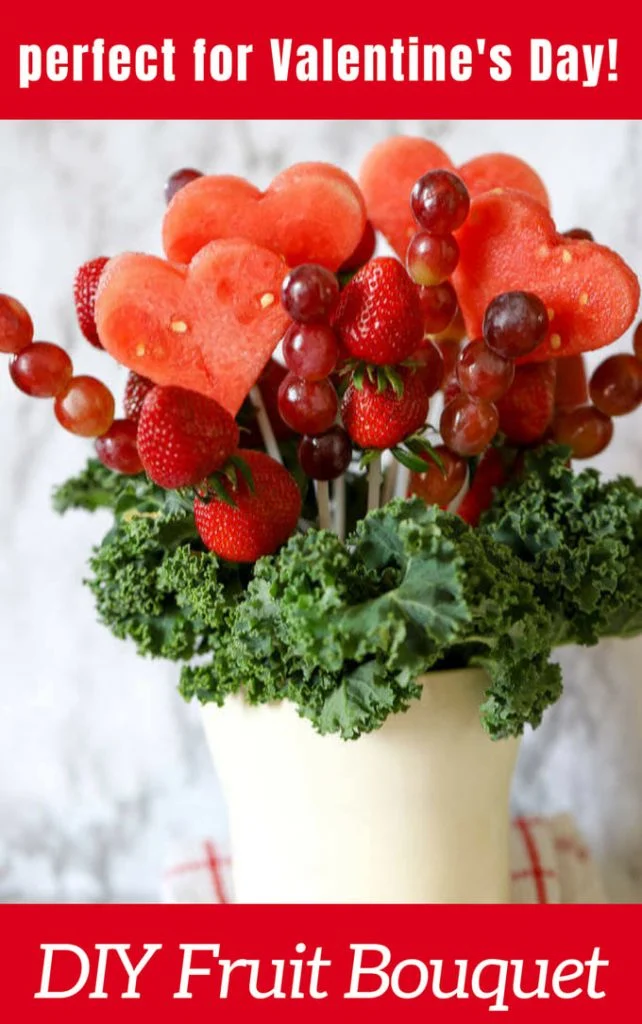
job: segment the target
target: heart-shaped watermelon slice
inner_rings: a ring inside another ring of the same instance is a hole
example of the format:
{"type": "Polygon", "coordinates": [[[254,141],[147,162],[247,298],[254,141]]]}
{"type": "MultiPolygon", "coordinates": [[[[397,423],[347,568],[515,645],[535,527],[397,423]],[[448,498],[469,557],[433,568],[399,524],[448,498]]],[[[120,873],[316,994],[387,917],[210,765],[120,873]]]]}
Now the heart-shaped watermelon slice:
{"type": "Polygon", "coordinates": [[[542,181],[530,166],[518,158],[508,154],[491,154],[480,156],[456,169],[446,152],[434,143],[422,138],[398,136],[376,144],[365,158],[360,171],[359,178],[369,217],[375,228],[381,232],[400,257],[405,260],[409,240],[418,229],[410,211],[410,194],[415,183],[424,174],[432,170],[445,169],[453,171],[462,177],[472,197],[497,188],[511,188],[523,190],[548,207],[548,197],[542,181]]]}
{"type": "Polygon", "coordinates": [[[399,136],[382,141],[374,146],[363,161],[359,174],[359,182],[366,204],[368,217],[376,230],[380,231],[398,255],[404,260],[410,239],[418,229],[410,209],[410,194],[417,180],[425,173],[431,170],[442,169],[455,170],[450,158],[437,144],[421,138],[399,136]]]}
{"type": "Polygon", "coordinates": [[[323,163],[303,163],[294,165],[276,177],[264,193],[242,178],[222,175],[203,176],[177,192],[167,209],[163,225],[163,243],[168,259],[180,263],[188,263],[203,246],[216,239],[231,238],[245,239],[281,255],[290,267],[305,263],[316,263],[335,271],[351,256],[362,238],[366,222],[365,203],[357,185],[350,176],[335,166],[323,163]]]}
{"type": "Polygon", "coordinates": [[[509,191],[484,193],[473,200],[467,221],[457,233],[460,250],[460,260],[453,279],[469,338],[480,338],[484,313],[491,300],[503,292],[521,290],[537,293],[547,307],[550,321],[547,337],[539,347],[522,361],[537,361],[567,356],[608,345],[620,337],[632,323],[639,303],[640,289],[638,278],[618,254],[591,241],[569,239],[558,234],[552,218],[541,204],[523,192],[509,191]]]}
{"type": "Polygon", "coordinates": [[[280,288],[287,269],[282,259],[272,252],[242,240],[220,240],[204,247],[188,267],[174,265],[154,256],[128,253],[112,258],[103,272],[96,300],[96,322],[102,345],[118,362],[160,385],[175,385],[212,397],[234,416],[265,367],[289,322],[280,302],[280,288]]]}
{"type": "Polygon", "coordinates": [[[503,153],[492,153],[479,156],[460,166],[457,171],[466,184],[472,198],[499,188],[516,190],[524,192],[542,204],[546,209],[550,209],[550,201],[545,185],[539,176],[529,164],[514,155],[503,153]]]}

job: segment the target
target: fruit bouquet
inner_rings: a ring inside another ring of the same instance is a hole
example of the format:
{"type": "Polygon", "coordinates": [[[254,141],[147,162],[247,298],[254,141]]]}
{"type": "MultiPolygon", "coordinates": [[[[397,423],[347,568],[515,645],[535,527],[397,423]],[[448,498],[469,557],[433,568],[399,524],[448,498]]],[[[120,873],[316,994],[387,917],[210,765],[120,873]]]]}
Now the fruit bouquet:
{"type": "Polygon", "coordinates": [[[111,391],[96,378],[74,374],[70,357],[58,345],[35,340],[30,314],[11,296],[0,299],[0,349],[11,355],[10,376],[25,394],[53,399],[55,416],[65,429],[96,442],[85,469],[55,491],[55,509],[109,510],[111,528],[91,556],[89,583],[101,621],[145,655],[179,662],[181,694],[202,704],[207,731],[230,801],[238,895],[245,899],[502,899],[505,892],[507,795],[517,738],[562,692],[556,647],[642,633],[642,490],[631,479],[602,480],[596,471],[575,465],[608,447],[615,419],[642,403],[642,329],[635,331],[634,352],[608,355],[587,379],[585,353],[617,342],[634,323],[639,300],[638,278],[622,259],[582,229],[557,232],[545,187],[534,170],[514,156],[488,154],[455,169],[444,150],[423,139],[395,138],[375,146],[363,164],[358,184],[336,166],[298,164],[281,173],[263,193],[242,179],[182,169],[168,181],[162,257],[135,253],[92,259],[77,271],[74,301],[82,334],[128,370],[119,419],[111,391]]]}

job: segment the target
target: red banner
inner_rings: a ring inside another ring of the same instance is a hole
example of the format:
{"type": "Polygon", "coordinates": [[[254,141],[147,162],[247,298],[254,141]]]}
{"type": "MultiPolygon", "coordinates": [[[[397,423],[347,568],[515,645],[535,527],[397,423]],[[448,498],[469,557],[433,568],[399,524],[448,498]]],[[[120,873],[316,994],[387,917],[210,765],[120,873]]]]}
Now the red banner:
{"type": "Polygon", "coordinates": [[[540,1020],[574,1022],[609,1021],[630,1016],[639,972],[639,909],[630,907],[558,907],[328,906],[322,907],[180,906],[33,906],[2,907],[0,919],[3,1019],[32,1022],[162,1021],[273,1022],[359,1021],[479,1021],[498,1011],[517,1021],[540,1020]]]}
{"type": "Polygon", "coordinates": [[[490,6],[461,0],[455,5],[349,5],[337,0],[324,0],[324,4],[220,5],[215,8],[202,2],[156,9],[152,19],[146,6],[115,0],[107,6],[14,5],[4,14],[0,43],[1,117],[76,118],[225,118],[373,117],[381,118],[638,117],[642,114],[642,90],[638,84],[640,9],[614,4],[589,9],[578,1],[541,0],[535,7],[499,0],[490,6]]]}

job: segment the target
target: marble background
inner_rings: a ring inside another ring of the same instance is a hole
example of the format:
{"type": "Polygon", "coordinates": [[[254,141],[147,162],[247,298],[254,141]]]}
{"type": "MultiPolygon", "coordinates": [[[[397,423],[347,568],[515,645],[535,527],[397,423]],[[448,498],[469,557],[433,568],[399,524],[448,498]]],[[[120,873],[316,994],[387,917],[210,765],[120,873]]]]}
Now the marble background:
{"type": "MultiPolygon", "coordinates": [[[[162,664],[145,663],[96,624],[90,595],[81,585],[87,553],[104,532],[106,519],[75,514],[60,520],[49,511],[50,488],[82,465],[88,446],[56,428],[48,404],[30,401],[14,391],[5,372],[0,375],[0,900],[156,900],[167,846],[182,837],[225,834],[225,813],[194,710],[174,693],[175,670],[162,664]]],[[[34,314],[38,336],[67,345],[81,372],[94,372],[118,387],[119,370],[82,340],[75,325],[70,289],[75,267],[90,256],[127,249],[158,251],[163,179],[176,167],[188,165],[245,175],[262,185],[292,160],[332,159],[354,173],[371,143],[395,132],[424,133],[442,143],[457,161],[485,151],[507,149],[531,161],[548,183],[560,227],[587,226],[642,271],[642,122],[202,122],[176,122],[0,122],[0,289],[21,297],[34,314]]],[[[537,734],[526,737],[515,787],[514,806],[530,812],[573,811],[602,865],[612,899],[642,901],[642,642],[606,643],[594,651],[565,653],[566,693],[537,734]]],[[[603,466],[608,473],[626,472],[642,481],[642,410],[620,424],[603,466]]]]}

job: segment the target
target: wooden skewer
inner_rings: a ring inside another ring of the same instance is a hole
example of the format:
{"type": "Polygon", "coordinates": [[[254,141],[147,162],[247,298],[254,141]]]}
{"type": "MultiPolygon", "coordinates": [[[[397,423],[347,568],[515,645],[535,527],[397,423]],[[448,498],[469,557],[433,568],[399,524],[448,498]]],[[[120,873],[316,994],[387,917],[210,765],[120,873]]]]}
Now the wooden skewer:
{"type": "Polygon", "coordinates": [[[320,529],[325,529],[330,530],[332,526],[329,497],[329,485],[327,481],[317,481],[316,488],[317,502],[319,514],[319,523],[320,529]]]}
{"type": "Polygon", "coordinates": [[[368,474],[368,512],[378,508],[380,503],[380,495],[382,479],[381,453],[377,455],[370,464],[368,474]]]}
{"type": "Polygon", "coordinates": [[[334,519],[335,531],[341,540],[345,540],[346,514],[346,482],[345,475],[341,475],[334,483],[333,487],[334,509],[334,519]]]}
{"type": "Polygon", "coordinates": [[[276,461],[282,464],[282,459],[279,447],[263,401],[259,386],[255,385],[250,392],[250,399],[255,410],[257,421],[265,446],[267,453],[276,461]]]}

